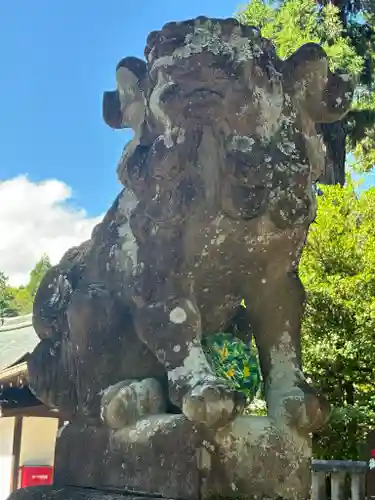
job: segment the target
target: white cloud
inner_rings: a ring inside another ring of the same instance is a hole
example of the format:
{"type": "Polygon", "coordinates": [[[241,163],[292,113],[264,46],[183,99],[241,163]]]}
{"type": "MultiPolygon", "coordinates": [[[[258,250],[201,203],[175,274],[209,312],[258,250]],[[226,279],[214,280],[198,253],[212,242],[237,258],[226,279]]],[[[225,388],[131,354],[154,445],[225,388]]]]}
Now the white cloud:
{"type": "Polygon", "coordinates": [[[71,187],[56,179],[49,179],[39,183],[33,183],[25,176],[19,176],[0,183],[0,269],[8,276],[11,285],[19,285],[27,282],[29,273],[43,254],[47,254],[53,264],[57,263],[66,250],[88,239],[94,226],[101,220],[102,216],[93,218],[89,217],[84,209],[73,209],[66,204],[72,197],[71,187]]]}

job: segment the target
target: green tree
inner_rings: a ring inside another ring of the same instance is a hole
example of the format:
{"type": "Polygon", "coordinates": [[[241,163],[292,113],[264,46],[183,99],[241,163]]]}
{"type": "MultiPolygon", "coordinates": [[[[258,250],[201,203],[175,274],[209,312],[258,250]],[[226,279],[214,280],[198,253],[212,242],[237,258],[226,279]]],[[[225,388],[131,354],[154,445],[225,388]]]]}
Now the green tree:
{"type": "Polygon", "coordinates": [[[363,60],[363,68],[359,76],[357,98],[352,111],[347,118],[349,145],[355,156],[357,170],[368,171],[374,168],[375,164],[375,2],[371,0],[318,0],[321,6],[331,3],[337,8],[338,14],[343,27],[343,32],[350,40],[356,52],[363,60]]]}
{"type": "Polygon", "coordinates": [[[1,319],[5,317],[13,316],[17,315],[17,311],[15,308],[13,301],[14,297],[10,288],[8,285],[8,279],[3,272],[0,271],[0,324],[2,323],[1,319]]]}
{"type": "Polygon", "coordinates": [[[28,289],[24,286],[20,286],[19,288],[15,287],[10,288],[10,291],[13,297],[12,301],[14,310],[17,312],[17,315],[23,315],[31,313],[32,307],[33,299],[28,289]]]}
{"type": "Polygon", "coordinates": [[[50,261],[49,257],[47,255],[43,255],[39,262],[35,266],[33,270],[31,271],[30,276],[29,282],[26,288],[29,292],[32,298],[34,298],[38,288],[46,272],[52,267],[50,261]]]}
{"type": "Polygon", "coordinates": [[[366,434],[370,428],[375,426],[375,284],[375,188],[370,189],[357,196],[353,184],[349,182],[345,187],[335,186],[325,187],[323,196],[319,197],[317,218],[309,233],[308,241],[301,260],[300,275],[305,286],[308,298],[303,328],[304,367],[315,385],[329,400],[334,408],[330,425],[315,440],[315,456],[328,459],[360,459],[366,434]]]}
{"type": "Polygon", "coordinates": [[[32,312],[33,299],[34,299],[36,292],[46,272],[52,267],[48,256],[44,255],[31,271],[27,286],[13,287],[9,286],[7,277],[0,270],[0,317],[24,315],[32,312]]]}
{"type": "Polygon", "coordinates": [[[321,44],[329,56],[331,69],[345,71],[351,74],[357,85],[354,105],[352,111],[340,122],[316,126],[322,134],[328,147],[327,171],[321,181],[328,184],[345,183],[345,164],[346,152],[353,154],[357,170],[370,171],[375,166],[375,36],[374,32],[375,20],[375,3],[368,1],[336,0],[332,2],[324,0],[288,0],[277,3],[265,0],[253,0],[237,15],[242,23],[261,27],[262,35],[274,41],[278,54],[282,58],[286,58],[304,43],[313,42],[321,44]]]}

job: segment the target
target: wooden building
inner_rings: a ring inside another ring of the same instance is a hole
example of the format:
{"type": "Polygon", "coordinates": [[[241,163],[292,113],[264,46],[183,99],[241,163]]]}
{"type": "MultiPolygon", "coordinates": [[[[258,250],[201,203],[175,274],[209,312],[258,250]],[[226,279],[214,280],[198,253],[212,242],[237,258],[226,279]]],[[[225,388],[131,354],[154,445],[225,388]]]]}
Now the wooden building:
{"type": "Polygon", "coordinates": [[[33,466],[53,467],[55,443],[57,431],[60,423],[58,411],[49,409],[40,402],[29,390],[27,376],[27,357],[37,344],[39,340],[32,326],[31,315],[22,317],[5,319],[0,328],[0,500],[5,500],[11,492],[21,486],[21,476],[29,472],[33,466]]]}

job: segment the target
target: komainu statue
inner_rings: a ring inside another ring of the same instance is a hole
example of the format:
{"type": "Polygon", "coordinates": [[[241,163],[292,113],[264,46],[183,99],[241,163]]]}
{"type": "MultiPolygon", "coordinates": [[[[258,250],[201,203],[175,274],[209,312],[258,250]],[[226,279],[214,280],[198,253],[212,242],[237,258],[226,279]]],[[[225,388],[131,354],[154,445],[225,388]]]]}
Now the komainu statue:
{"type": "MultiPolygon", "coordinates": [[[[114,129],[131,128],[135,135],[125,149],[117,169],[124,188],[88,242],[69,251],[45,277],[34,301],[34,325],[41,341],[29,360],[29,384],[44,403],[58,407],[68,420],[110,429],[115,433],[164,414],[189,422],[200,432],[222,437],[212,438],[212,461],[229,442],[224,433],[241,433],[243,400],[225,381],[214,374],[202,350],[202,336],[225,330],[235,322],[237,335],[246,343],[255,335],[266,394],[268,412],[267,425],[294,431],[295,439],[308,440],[308,434],[320,428],[328,418],[328,407],[307,384],[301,369],[301,321],[305,296],[298,274],[298,264],[316,209],[314,186],[324,171],[326,149],[316,125],[340,120],[348,110],[352,99],[352,86],[347,75],[332,74],[324,49],[310,42],[284,61],[279,59],[271,42],[261,37],[257,28],[243,26],[233,19],[196,19],[167,25],[148,36],[144,61],[130,56],[120,61],[116,70],[117,90],[103,93],[103,114],[105,122],[114,129]],[[246,304],[239,314],[242,299],[246,304]]],[[[269,466],[263,452],[241,469],[237,460],[233,493],[237,495],[247,476],[256,477],[263,462],[263,483],[269,466]]],[[[298,488],[279,478],[276,494],[288,498],[305,498],[298,488]]],[[[281,475],[285,474],[287,453],[279,451],[281,475]]],[[[268,449],[277,446],[277,437],[267,440],[268,449]]]]}

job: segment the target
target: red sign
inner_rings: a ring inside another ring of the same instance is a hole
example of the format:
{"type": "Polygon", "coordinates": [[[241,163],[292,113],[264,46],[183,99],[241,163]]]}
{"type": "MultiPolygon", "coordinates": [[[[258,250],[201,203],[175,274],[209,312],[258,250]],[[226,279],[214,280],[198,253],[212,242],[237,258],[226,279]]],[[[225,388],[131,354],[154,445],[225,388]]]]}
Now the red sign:
{"type": "Polygon", "coordinates": [[[31,486],[48,485],[53,484],[53,467],[49,466],[24,466],[20,468],[20,477],[21,481],[20,487],[23,488],[31,486]]]}

